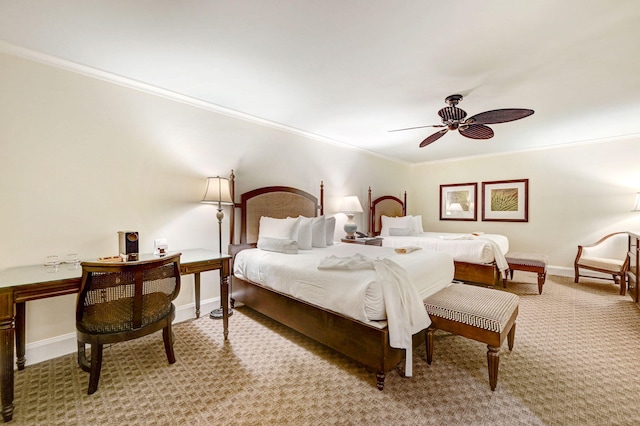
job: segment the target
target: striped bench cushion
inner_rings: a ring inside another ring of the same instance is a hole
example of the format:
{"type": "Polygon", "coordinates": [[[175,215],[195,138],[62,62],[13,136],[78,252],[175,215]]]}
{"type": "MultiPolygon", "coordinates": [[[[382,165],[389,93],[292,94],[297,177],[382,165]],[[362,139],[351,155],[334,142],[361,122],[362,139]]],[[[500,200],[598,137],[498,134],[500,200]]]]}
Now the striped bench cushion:
{"type": "Polygon", "coordinates": [[[543,254],[527,253],[514,252],[510,252],[505,255],[505,258],[510,265],[520,265],[537,267],[546,268],[548,256],[543,254]]]}
{"type": "Polygon", "coordinates": [[[501,333],[510,317],[518,306],[519,300],[518,296],[507,292],[464,284],[452,284],[452,285],[436,293],[424,300],[424,305],[428,314],[491,331],[501,333]]]}

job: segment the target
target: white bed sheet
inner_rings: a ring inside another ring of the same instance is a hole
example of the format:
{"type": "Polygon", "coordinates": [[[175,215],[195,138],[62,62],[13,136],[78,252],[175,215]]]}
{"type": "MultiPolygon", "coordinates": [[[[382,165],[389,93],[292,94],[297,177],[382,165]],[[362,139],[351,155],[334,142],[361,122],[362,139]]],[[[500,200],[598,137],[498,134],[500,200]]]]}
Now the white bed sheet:
{"type": "Polygon", "coordinates": [[[504,256],[509,250],[509,242],[507,236],[496,234],[483,234],[475,236],[471,234],[451,233],[443,233],[426,232],[413,236],[385,236],[382,241],[383,247],[391,247],[418,246],[424,249],[447,253],[453,256],[454,260],[462,262],[483,264],[495,262],[503,272],[508,266],[504,256]]]}
{"type": "Polygon", "coordinates": [[[423,299],[443,288],[451,284],[454,274],[453,258],[448,254],[423,250],[419,250],[408,254],[396,254],[393,248],[379,247],[345,243],[340,243],[324,248],[315,248],[311,250],[300,250],[298,254],[290,255],[256,249],[244,250],[237,254],[234,263],[234,275],[242,279],[257,283],[321,307],[347,316],[366,323],[373,323],[380,328],[385,326],[386,313],[382,287],[376,280],[376,272],[372,270],[318,270],[317,266],[321,260],[329,256],[348,257],[359,253],[370,258],[389,258],[405,269],[411,278],[419,295],[423,299]]]}

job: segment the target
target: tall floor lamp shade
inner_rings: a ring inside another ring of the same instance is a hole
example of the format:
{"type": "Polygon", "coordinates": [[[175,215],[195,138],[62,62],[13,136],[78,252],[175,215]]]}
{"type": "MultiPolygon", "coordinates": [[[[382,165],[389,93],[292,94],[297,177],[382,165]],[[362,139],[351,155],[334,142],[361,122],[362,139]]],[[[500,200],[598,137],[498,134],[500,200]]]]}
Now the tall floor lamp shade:
{"type": "MultiPolygon", "coordinates": [[[[230,184],[229,179],[216,176],[216,177],[207,177],[207,185],[204,197],[201,202],[209,204],[217,204],[217,211],[216,216],[218,220],[219,228],[218,238],[219,240],[219,253],[222,253],[222,221],[224,217],[224,213],[222,209],[222,205],[233,205],[233,201],[231,195],[230,184]]],[[[220,308],[212,310],[210,314],[211,318],[219,319],[223,317],[222,302],[220,308]]],[[[230,308],[227,315],[231,316],[233,312],[230,308]]]]}

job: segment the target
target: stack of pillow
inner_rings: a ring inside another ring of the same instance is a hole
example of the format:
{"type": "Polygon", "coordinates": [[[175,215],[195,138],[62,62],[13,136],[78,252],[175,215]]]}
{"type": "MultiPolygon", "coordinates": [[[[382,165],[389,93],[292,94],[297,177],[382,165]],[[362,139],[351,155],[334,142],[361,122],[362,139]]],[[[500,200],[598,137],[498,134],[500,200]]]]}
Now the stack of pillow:
{"type": "Polygon", "coordinates": [[[259,249],[290,254],[296,254],[299,250],[309,250],[313,248],[324,248],[329,245],[333,245],[333,240],[336,220],[335,217],[325,218],[325,216],[311,217],[300,216],[296,218],[290,217],[283,219],[262,216],[260,219],[258,241],[257,245],[259,249]]]}
{"type": "Polygon", "coordinates": [[[416,236],[424,232],[422,225],[422,216],[418,215],[414,216],[410,215],[406,216],[392,217],[381,215],[381,226],[382,224],[380,235],[381,237],[390,236],[416,236]]]}

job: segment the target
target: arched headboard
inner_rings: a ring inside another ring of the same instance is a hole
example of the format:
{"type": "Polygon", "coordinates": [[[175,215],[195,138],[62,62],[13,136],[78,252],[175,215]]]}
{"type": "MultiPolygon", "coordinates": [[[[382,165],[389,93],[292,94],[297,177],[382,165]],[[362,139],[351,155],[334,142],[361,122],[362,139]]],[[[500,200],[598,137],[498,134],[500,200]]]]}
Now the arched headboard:
{"type": "Polygon", "coordinates": [[[257,244],[258,237],[260,217],[265,216],[276,218],[296,217],[300,216],[313,217],[324,214],[323,199],[324,185],[321,181],[320,190],[320,204],[318,198],[300,189],[284,186],[272,186],[255,189],[241,195],[241,215],[240,244],[257,244]]]}
{"type": "Polygon", "coordinates": [[[368,234],[371,236],[379,235],[381,230],[381,215],[393,217],[406,215],[406,211],[407,195],[405,190],[404,195],[404,200],[390,195],[382,196],[372,200],[372,191],[370,186],[368,191],[369,211],[369,225],[368,234]]]}

